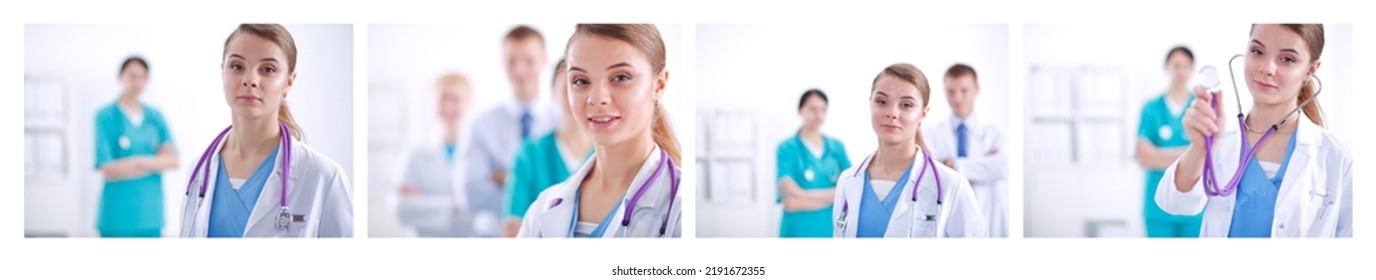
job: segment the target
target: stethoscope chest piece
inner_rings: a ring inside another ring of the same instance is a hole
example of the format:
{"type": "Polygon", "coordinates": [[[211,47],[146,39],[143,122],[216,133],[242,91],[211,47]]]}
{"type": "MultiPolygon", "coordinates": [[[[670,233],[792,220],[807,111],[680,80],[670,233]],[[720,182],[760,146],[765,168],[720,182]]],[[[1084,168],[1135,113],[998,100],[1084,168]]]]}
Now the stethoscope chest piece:
{"type": "Polygon", "coordinates": [[[285,206],[281,206],[277,221],[276,228],[279,230],[290,230],[290,224],[292,221],[292,217],[289,208],[285,206]]]}

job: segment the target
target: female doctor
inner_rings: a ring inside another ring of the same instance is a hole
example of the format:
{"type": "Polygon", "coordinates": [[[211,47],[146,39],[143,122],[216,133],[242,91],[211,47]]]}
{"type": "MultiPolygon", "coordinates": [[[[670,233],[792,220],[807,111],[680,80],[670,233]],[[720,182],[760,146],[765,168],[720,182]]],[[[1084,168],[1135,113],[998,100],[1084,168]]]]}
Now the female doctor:
{"type": "Polygon", "coordinates": [[[839,180],[833,210],[835,225],[833,232],[834,237],[984,237],[988,235],[985,221],[968,181],[956,171],[934,161],[923,143],[920,126],[927,113],[930,91],[926,76],[914,65],[903,63],[888,66],[873,81],[870,99],[872,126],[879,140],[878,150],[855,167],[843,171],[839,180]]]}
{"type": "Polygon", "coordinates": [[[324,155],[304,145],[300,140],[302,134],[288,110],[284,100],[296,80],[297,49],[292,37],[283,26],[275,24],[242,24],[226,40],[221,67],[225,100],[231,108],[232,125],[219,134],[197,162],[191,176],[183,208],[181,237],[350,237],[352,233],[352,210],[349,180],[339,165],[324,155]]]}
{"type": "Polygon", "coordinates": [[[1219,107],[1221,91],[1195,90],[1196,101],[1183,117],[1190,142],[1184,155],[1167,169],[1155,195],[1156,202],[1166,212],[1177,215],[1193,215],[1203,212],[1204,216],[1200,235],[1206,237],[1352,237],[1352,157],[1344,144],[1324,128],[1321,110],[1317,102],[1310,101],[1321,87],[1313,73],[1318,70],[1324,43],[1324,26],[1317,24],[1259,24],[1252,27],[1243,72],[1247,88],[1253,94],[1253,104],[1246,116],[1239,115],[1239,127],[1222,127],[1225,120],[1219,107]],[[1210,135],[1214,136],[1211,150],[1205,145],[1210,135]],[[1205,160],[1211,156],[1212,166],[1205,160]]]}
{"type": "Polygon", "coordinates": [[[543,190],[526,212],[518,237],[680,237],[682,198],[678,196],[680,174],[676,164],[679,160],[679,146],[661,102],[669,75],[665,67],[665,46],[656,27],[648,24],[579,24],[566,47],[568,68],[569,102],[572,112],[592,142],[594,149],[592,158],[564,182],[543,190]]]}

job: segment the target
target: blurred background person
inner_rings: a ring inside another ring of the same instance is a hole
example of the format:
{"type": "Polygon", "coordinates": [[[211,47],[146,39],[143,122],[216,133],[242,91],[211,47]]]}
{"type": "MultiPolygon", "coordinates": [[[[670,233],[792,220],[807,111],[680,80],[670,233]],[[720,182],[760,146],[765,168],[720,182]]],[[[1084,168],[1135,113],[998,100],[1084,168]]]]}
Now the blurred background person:
{"type": "Polygon", "coordinates": [[[778,202],[784,205],[779,237],[831,237],[831,214],[837,181],[842,170],[850,168],[852,164],[848,158],[844,145],[838,139],[822,134],[820,130],[826,119],[829,102],[825,93],[815,88],[805,91],[799,101],[797,112],[803,118],[803,124],[794,137],[789,138],[778,144],[777,155],[778,202]]]}
{"type": "Polygon", "coordinates": [[[1194,54],[1188,47],[1176,46],[1168,52],[1164,66],[1170,82],[1166,91],[1148,101],[1141,109],[1135,152],[1137,163],[1145,169],[1145,191],[1143,195],[1143,213],[1147,237],[1198,237],[1203,215],[1176,216],[1166,213],[1157,204],[1154,199],[1157,187],[1167,168],[1179,158],[1190,143],[1184,132],[1182,120],[1185,110],[1195,100],[1187,85],[1194,73],[1194,54]]]}
{"type": "Polygon", "coordinates": [[[518,153],[507,181],[506,196],[506,214],[507,218],[504,235],[512,238],[519,232],[521,221],[527,209],[535,200],[537,195],[546,188],[564,181],[573,172],[579,168],[592,152],[592,146],[583,129],[576,121],[580,119],[573,116],[569,106],[566,61],[561,59],[554,68],[554,75],[552,79],[552,99],[563,116],[556,130],[534,139],[525,142],[518,153]]]}
{"type": "Polygon", "coordinates": [[[993,122],[985,119],[975,112],[975,101],[981,92],[977,73],[973,67],[965,64],[956,64],[948,68],[944,76],[945,97],[952,113],[950,117],[923,128],[934,157],[945,165],[954,169],[969,180],[987,222],[990,237],[1007,237],[1008,195],[1008,187],[1004,182],[1008,176],[1008,167],[1006,154],[1003,150],[1003,131],[993,122]]]}
{"type": "Polygon", "coordinates": [[[428,146],[424,146],[413,151],[406,164],[402,185],[399,189],[401,201],[398,206],[399,221],[415,229],[417,235],[423,237],[458,237],[471,235],[473,230],[471,216],[465,208],[467,202],[463,186],[463,171],[459,154],[460,135],[462,119],[470,106],[472,97],[472,87],[467,77],[458,73],[448,73],[441,76],[435,84],[438,115],[442,125],[441,141],[428,146]]]}
{"type": "Polygon", "coordinates": [[[162,171],[174,168],[179,164],[167,122],[160,110],[141,102],[140,97],[148,81],[149,69],[147,62],[139,57],[131,57],[126,59],[120,68],[119,79],[123,87],[118,100],[100,109],[95,115],[95,166],[104,177],[104,187],[101,195],[97,227],[102,237],[159,237],[164,223],[164,210],[162,188],[162,171]]]}

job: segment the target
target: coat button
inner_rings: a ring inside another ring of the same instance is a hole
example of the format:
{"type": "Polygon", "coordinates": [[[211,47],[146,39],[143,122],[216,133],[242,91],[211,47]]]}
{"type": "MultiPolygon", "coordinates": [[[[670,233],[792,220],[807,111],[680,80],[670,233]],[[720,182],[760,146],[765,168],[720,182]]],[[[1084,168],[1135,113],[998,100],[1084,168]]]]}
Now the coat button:
{"type": "Polygon", "coordinates": [[[1280,229],[1284,229],[1285,227],[1285,225],[1284,224],[1280,224],[1279,227],[1280,229]]]}

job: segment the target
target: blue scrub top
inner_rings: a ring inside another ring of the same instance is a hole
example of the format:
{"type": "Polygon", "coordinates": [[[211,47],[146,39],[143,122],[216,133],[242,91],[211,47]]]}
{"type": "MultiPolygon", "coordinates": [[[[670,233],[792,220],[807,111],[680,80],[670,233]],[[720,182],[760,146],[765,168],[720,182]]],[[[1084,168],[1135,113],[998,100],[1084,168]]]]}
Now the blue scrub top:
{"type": "MultiPolygon", "coordinates": [[[[790,178],[805,190],[834,188],[842,171],[851,167],[852,163],[848,159],[844,146],[839,140],[823,135],[824,152],[820,158],[813,155],[800,136],[796,135],[779,143],[776,155],[777,179],[790,178]]],[[[832,206],[810,211],[784,212],[780,226],[780,237],[832,237],[832,206]]],[[[776,202],[782,202],[784,196],[780,193],[776,198],[776,202]]]]}
{"type": "MultiPolygon", "coordinates": [[[[1139,138],[1144,138],[1152,145],[1159,148],[1181,148],[1189,145],[1182,119],[1184,113],[1196,98],[1191,94],[1185,103],[1180,115],[1173,115],[1169,108],[1166,95],[1164,92],[1161,96],[1153,99],[1143,106],[1137,134],[1139,138]]],[[[1198,224],[1202,222],[1202,215],[1178,216],[1167,213],[1157,205],[1154,198],[1158,186],[1164,174],[1164,169],[1148,169],[1146,171],[1143,196],[1144,200],[1144,215],[1149,224],[1154,221],[1167,222],[1180,222],[1198,224]]]]}
{"type": "Polygon", "coordinates": [[[208,237],[242,237],[247,225],[248,220],[274,167],[275,162],[280,146],[270,153],[238,190],[233,189],[229,181],[228,174],[221,156],[216,178],[216,186],[210,212],[208,231],[208,237]]]}
{"type": "Polygon", "coordinates": [[[864,180],[865,184],[863,188],[862,197],[859,210],[857,237],[884,237],[886,231],[891,217],[899,199],[902,195],[903,189],[907,183],[908,178],[912,170],[911,164],[908,169],[903,174],[895,183],[893,187],[881,201],[877,194],[873,189],[868,171],[866,172],[864,180]]]}
{"type": "MultiPolygon", "coordinates": [[[[106,180],[101,194],[97,227],[103,235],[122,235],[128,232],[140,232],[149,233],[138,235],[157,236],[164,223],[163,212],[164,207],[161,172],[154,172],[141,177],[118,180],[106,180]]],[[[173,144],[166,120],[160,111],[150,106],[141,104],[143,115],[143,123],[135,127],[116,102],[97,110],[95,117],[95,168],[99,169],[114,161],[136,156],[155,156],[160,148],[173,144]]]]}
{"type": "Polygon", "coordinates": [[[605,234],[605,230],[609,227],[610,221],[613,219],[617,209],[623,204],[625,200],[624,198],[620,199],[616,205],[610,209],[606,215],[594,230],[586,235],[576,232],[577,222],[579,214],[579,205],[581,198],[581,192],[576,192],[573,204],[573,209],[568,236],[579,238],[594,238],[601,237],[605,234]]]}
{"type": "MultiPolygon", "coordinates": [[[[507,215],[518,219],[523,218],[529,207],[543,190],[564,181],[570,176],[569,169],[558,149],[555,132],[550,132],[541,137],[525,142],[520,149],[507,178],[507,185],[505,193],[507,215]]],[[[585,155],[585,160],[592,155],[593,151],[588,151],[585,155]]]]}
{"type": "MultiPolygon", "coordinates": [[[[1290,137],[1283,161],[1274,178],[1267,178],[1257,159],[1253,157],[1248,163],[1238,187],[1233,215],[1229,229],[1228,237],[1270,237],[1275,211],[1275,202],[1292,154],[1294,150],[1297,132],[1290,137]]],[[[1244,149],[1250,149],[1249,145],[1244,145],[1244,149]]]]}

